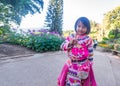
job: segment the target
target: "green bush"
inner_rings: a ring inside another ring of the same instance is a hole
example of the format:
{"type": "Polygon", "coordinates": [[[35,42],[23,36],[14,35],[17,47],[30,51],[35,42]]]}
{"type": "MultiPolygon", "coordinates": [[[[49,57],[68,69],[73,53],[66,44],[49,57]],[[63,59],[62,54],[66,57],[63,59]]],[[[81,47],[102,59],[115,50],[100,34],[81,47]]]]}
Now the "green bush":
{"type": "Polygon", "coordinates": [[[38,52],[54,51],[60,50],[60,46],[61,44],[64,40],[57,36],[48,34],[44,34],[41,36],[31,36],[29,39],[28,43],[26,45],[27,47],[38,52]]]}
{"type": "Polygon", "coordinates": [[[109,35],[109,37],[110,39],[114,39],[115,37],[115,35],[109,35]]]}
{"type": "Polygon", "coordinates": [[[109,39],[105,37],[103,39],[104,41],[108,41],[109,39]]]}
{"type": "Polygon", "coordinates": [[[114,44],[109,44],[109,48],[111,49],[114,49],[114,44]]]}
{"type": "Polygon", "coordinates": [[[100,44],[106,44],[106,42],[105,41],[101,41],[101,42],[98,43],[100,44]]]}
{"type": "Polygon", "coordinates": [[[59,36],[54,35],[52,34],[48,34],[34,35],[29,35],[31,34],[27,35],[23,35],[18,33],[13,33],[15,32],[8,34],[8,36],[7,41],[12,44],[17,44],[23,46],[24,46],[37,52],[41,52],[54,51],[60,50],[60,47],[61,43],[65,40],[63,39],[59,36]]]}
{"type": "Polygon", "coordinates": [[[117,38],[115,42],[119,44],[120,44],[120,38],[118,38],[118,40],[117,38]]]}
{"type": "Polygon", "coordinates": [[[120,51],[120,45],[118,48],[118,51],[120,51]]]}
{"type": "Polygon", "coordinates": [[[120,33],[116,35],[118,36],[119,39],[120,37],[120,33]]]}
{"type": "Polygon", "coordinates": [[[13,33],[9,33],[7,36],[9,37],[7,37],[7,41],[11,43],[12,44],[17,44],[21,45],[22,41],[23,40],[24,40],[23,34],[22,36],[21,34],[12,32],[13,33]]]}

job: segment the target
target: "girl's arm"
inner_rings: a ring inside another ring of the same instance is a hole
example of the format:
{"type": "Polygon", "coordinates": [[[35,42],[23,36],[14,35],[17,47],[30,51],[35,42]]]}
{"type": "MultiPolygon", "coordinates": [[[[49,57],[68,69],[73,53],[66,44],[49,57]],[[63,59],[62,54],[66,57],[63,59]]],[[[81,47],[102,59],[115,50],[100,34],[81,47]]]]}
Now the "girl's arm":
{"type": "Polygon", "coordinates": [[[89,53],[89,55],[88,59],[91,61],[93,61],[93,56],[92,58],[93,54],[93,47],[92,42],[93,44],[91,37],[87,42],[88,49],[89,53]]]}
{"type": "Polygon", "coordinates": [[[61,48],[63,51],[67,51],[68,49],[69,42],[70,41],[66,40],[61,44],[61,48]]]}
{"type": "Polygon", "coordinates": [[[63,43],[61,44],[61,48],[63,51],[67,51],[71,49],[73,46],[73,41],[74,35],[72,33],[71,35],[67,37],[63,43]]]}

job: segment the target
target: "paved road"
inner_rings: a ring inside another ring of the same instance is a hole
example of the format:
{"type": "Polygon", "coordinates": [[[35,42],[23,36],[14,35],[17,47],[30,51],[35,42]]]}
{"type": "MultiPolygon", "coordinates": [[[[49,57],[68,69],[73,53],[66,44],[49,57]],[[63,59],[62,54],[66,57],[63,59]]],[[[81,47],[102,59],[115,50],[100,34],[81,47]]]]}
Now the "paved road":
{"type": "MultiPolygon", "coordinates": [[[[34,56],[22,58],[16,59],[9,59],[4,61],[0,61],[0,86],[57,86],[57,77],[60,72],[64,63],[67,58],[66,54],[63,52],[59,51],[59,52],[39,54],[35,54],[34,56]]],[[[98,86],[120,86],[120,77],[117,76],[120,76],[120,59],[116,58],[110,54],[106,53],[102,53],[98,51],[95,51],[94,60],[94,66],[93,66],[95,74],[95,77],[97,81],[98,86]]]]}

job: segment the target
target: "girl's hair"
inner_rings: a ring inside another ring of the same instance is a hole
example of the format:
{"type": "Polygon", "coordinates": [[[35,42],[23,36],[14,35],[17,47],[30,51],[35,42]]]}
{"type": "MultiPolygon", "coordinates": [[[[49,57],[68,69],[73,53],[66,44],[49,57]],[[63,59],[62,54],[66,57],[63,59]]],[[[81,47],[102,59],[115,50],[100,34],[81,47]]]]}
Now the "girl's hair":
{"type": "Polygon", "coordinates": [[[86,34],[89,34],[90,32],[90,30],[91,28],[89,19],[85,17],[81,17],[76,20],[74,28],[75,28],[75,31],[78,31],[76,30],[79,23],[81,22],[87,27],[87,31],[86,34]]]}

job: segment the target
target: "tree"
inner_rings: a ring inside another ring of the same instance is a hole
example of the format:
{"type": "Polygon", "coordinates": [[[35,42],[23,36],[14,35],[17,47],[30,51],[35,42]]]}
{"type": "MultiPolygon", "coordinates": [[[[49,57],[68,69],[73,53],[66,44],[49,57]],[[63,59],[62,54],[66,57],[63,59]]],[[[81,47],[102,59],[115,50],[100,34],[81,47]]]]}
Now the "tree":
{"type": "Polygon", "coordinates": [[[51,32],[54,32],[52,31],[59,33],[61,35],[62,35],[62,31],[63,17],[63,0],[50,0],[49,3],[47,13],[45,22],[45,26],[48,27],[51,32]]]}
{"type": "Polygon", "coordinates": [[[44,5],[43,0],[0,0],[0,3],[4,4],[6,6],[7,5],[11,5],[11,10],[13,13],[13,14],[9,16],[12,20],[14,20],[15,23],[20,24],[21,22],[22,17],[30,13],[31,14],[35,14],[33,13],[39,12],[40,13],[41,12],[41,8],[43,8],[43,3],[44,5]]]}
{"type": "Polygon", "coordinates": [[[120,31],[120,20],[119,22],[120,18],[120,6],[119,6],[117,7],[112,10],[108,12],[104,15],[103,23],[104,27],[104,31],[107,31],[105,32],[107,36],[110,30],[115,30],[116,28],[116,32],[118,28],[120,31]]]}
{"type": "Polygon", "coordinates": [[[101,26],[100,24],[94,21],[90,20],[91,26],[91,31],[90,36],[94,39],[98,39],[98,41],[102,40],[103,35],[102,31],[101,26]]]}

